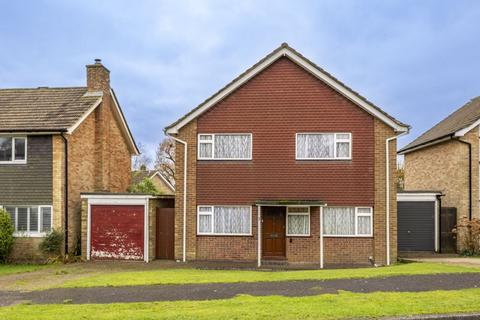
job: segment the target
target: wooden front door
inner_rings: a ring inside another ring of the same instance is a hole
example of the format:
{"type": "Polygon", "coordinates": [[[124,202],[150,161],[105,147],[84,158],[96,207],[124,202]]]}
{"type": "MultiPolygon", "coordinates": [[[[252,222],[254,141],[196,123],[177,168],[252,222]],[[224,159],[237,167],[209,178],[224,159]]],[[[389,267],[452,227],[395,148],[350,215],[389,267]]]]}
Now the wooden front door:
{"type": "Polygon", "coordinates": [[[264,258],[282,259],[286,257],[286,252],[285,221],[286,207],[262,207],[262,254],[264,258]]]}
{"type": "Polygon", "coordinates": [[[452,231],[457,223],[457,211],[455,207],[442,207],[440,214],[440,253],[456,253],[456,235],[452,231]]]}
{"type": "Polygon", "coordinates": [[[156,211],[156,259],[174,259],[174,208],[157,208],[156,211]]]}

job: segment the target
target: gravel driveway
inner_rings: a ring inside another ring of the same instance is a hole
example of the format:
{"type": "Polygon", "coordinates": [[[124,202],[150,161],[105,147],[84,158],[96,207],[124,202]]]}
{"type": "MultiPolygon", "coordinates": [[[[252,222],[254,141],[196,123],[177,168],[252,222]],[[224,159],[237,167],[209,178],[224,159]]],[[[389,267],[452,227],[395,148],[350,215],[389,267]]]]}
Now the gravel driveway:
{"type": "Polygon", "coordinates": [[[278,295],[294,297],[334,293],[340,290],[362,293],[380,291],[413,292],[437,290],[454,290],[468,288],[480,288],[480,273],[465,273],[463,274],[449,274],[402,276],[364,279],[318,280],[270,282],[201,284],[133,286],[115,287],[77,288],[51,289],[47,290],[28,292],[0,291],[0,306],[12,305],[24,301],[30,301],[35,304],[70,303],[80,304],[91,303],[141,302],[187,300],[206,300],[231,298],[239,294],[245,294],[257,296],[278,295]]]}

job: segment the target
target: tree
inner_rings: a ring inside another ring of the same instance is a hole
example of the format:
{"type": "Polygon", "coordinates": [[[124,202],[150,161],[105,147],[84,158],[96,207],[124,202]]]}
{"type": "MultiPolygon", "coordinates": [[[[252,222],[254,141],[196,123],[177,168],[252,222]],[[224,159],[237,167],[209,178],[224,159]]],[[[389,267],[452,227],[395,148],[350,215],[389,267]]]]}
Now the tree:
{"type": "Polygon", "coordinates": [[[13,246],[14,240],[13,234],[14,230],[12,222],[9,213],[3,209],[0,209],[0,262],[5,262],[9,255],[13,246]]]}
{"type": "Polygon", "coordinates": [[[175,141],[169,137],[165,137],[158,146],[156,152],[155,167],[163,176],[167,178],[169,182],[173,185],[175,185],[175,158],[176,154],[175,149],[175,141]]]}
{"type": "Polygon", "coordinates": [[[154,184],[152,180],[147,177],[146,176],[143,180],[136,184],[131,185],[128,189],[129,192],[134,193],[139,193],[155,195],[161,194],[160,193],[154,184]]]}
{"type": "Polygon", "coordinates": [[[132,162],[132,166],[133,170],[138,170],[143,167],[147,168],[151,165],[152,161],[151,157],[147,154],[146,150],[146,146],[141,142],[137,142],[139,143],[137,145],[140,152],[140,155],[136,156],[133,157],[132,162]]]}

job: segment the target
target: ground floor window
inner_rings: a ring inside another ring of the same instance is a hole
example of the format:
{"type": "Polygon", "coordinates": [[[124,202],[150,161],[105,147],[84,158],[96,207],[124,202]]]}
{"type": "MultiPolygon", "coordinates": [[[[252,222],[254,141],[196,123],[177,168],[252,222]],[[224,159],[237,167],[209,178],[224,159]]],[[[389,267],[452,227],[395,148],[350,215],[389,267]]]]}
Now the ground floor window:
{"type": "Polygon", "coordinates": [[[199,206],[197,214],[198,217],[197,222],[197,233],[201,235],[251,235],[251,227],[252,221],[251,206],[199,206]]]}
{"type": "Polygon", "coordinates": [[[287,236],[310,236],[310,207],[287,207],[287,236]]]}
{"type": "Polygon", "coordinates": [[[373,210],[371,207],[325,207],[323,210],[323,232],[325,236],[372,236],[373,210]]]}
{"type": "Polygon", "coordinates": [[[2,207],[9,213],[15,231],[14,236],[41,236],[51,231],[52,227],[52,206],[9,206],[7,205],[2,207]]]}

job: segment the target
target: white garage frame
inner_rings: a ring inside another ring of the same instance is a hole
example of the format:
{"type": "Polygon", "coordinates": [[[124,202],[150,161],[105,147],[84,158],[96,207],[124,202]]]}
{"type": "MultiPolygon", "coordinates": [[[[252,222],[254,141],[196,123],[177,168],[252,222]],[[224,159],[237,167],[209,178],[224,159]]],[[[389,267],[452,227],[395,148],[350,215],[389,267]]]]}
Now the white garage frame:
{"type": "Polygon", "coordinates": [[[81,199],[87,199],[87,241],[86,256],[87,260],[91,260],[91,205],[144,205],[144,261],[149,263],[149,200],[153,196],[145,195],[126,195],[122,194],[116,195],[112,194],[110,195],[82,194],[81,199]]]}

